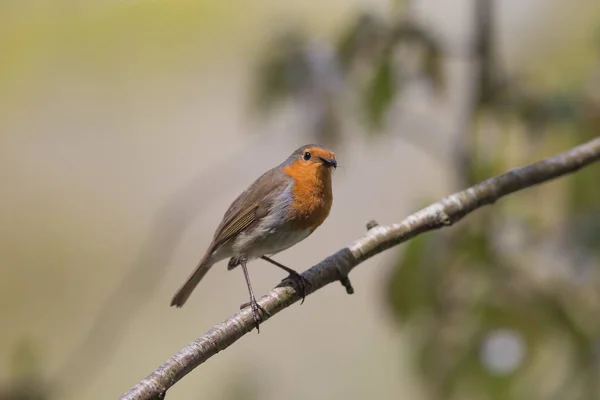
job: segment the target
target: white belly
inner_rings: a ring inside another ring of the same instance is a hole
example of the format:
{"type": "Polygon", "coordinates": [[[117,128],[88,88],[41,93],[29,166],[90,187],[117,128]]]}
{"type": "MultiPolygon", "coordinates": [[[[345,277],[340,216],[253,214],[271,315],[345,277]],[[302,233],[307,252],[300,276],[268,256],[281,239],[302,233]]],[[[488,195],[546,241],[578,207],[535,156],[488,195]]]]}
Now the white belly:
{"type": "Polygon", "coordinates": [[[287,211],[292,198],[290,192],[292,185],[291,183],[288,188],[283,191],[279,199],[275,202],[278,206],[271,209],[269,213],[260,223],[257,227],[241,234],[236,238],[231,249],[234,257],[256,258],[266,255],[273,255],[282,251],[294,245],[303,240],[311,234],[311,230],[307,229],[303,230],[293,230],[285,223],[287,211]]]}
{"type": "Polygon", "coordinates": [[[297,231],[267,232],[263,235],[257,236],[240,236],[234,245],[234,253],[237,255],[243,255],[249,258],[257,258],[266,255],[274,255],[296,244],[309,236],[311,232],[308,230],[297,231]]]}

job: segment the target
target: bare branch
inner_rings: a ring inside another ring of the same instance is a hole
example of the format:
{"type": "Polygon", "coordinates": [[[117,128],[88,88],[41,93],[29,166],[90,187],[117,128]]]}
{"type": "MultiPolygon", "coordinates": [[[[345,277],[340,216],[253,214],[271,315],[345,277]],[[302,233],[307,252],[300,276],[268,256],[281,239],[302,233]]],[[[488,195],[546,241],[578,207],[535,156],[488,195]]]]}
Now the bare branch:
{"type": "MultiPolygon", "coordinates": [[[[500,198],[512,193],[553,179],[575,171],[600,159],[600,136],[584,144],[558,155],[522,168],[514,169],[503,174],[489,179],[463,191],[451,195],[417,212],[399,223],[387,226],[370,223],[367,234],[350,245],[327,258],[302,274],[311,284],[309,294],[335,281],[341,281],[346,288],[351,287],[346,276],[355,266],[381,252],[399,244],[419,234],[451,225],[469,213],[485,205],[493,203],[500,198]]],[[[160,399],[164,397],[167,390],[191,371],[217,353],[225,349],[254,328],[254,322],[251,310],[247,308],[236,313],[181,350],[130,390],[120,399],[160,399]]],[[[287,283],[281,283],[258,301],[272,316],[300,299],[298,293],[287,283]]]]}

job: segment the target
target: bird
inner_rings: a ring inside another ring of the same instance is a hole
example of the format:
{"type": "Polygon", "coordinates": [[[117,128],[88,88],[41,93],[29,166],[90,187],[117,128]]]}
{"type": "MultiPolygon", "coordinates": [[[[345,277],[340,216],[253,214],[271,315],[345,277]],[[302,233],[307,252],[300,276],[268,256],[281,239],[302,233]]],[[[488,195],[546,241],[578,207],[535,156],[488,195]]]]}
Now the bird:
{"type": "Polygon", "coordinates": [[[332,184],[332,173],[337,167],[337,161],[333,152],[323,146],[315,144],[308,144],[295,150],[285,161],[264,173],[236,198],[227,210],[214,233],[212,241],[195,269],[172,298],[171,306],[182,307],[198,284],[213,265],[228,258],[227,270],[231,270],[238,266],[242,267],[251,302],[243,304],[240,308],[251,306],[255,328],[260,333],[259,325],[263,320],[261,312],[268,316],[268,312],[257,303],[248,274],[247,263],[255,259],[262,259],[289,273],[287,278],[294,283],[301,293],[303,303],[306,293],[306,287],[311,284],[297,272],[273,260],[272,256],[291,247],[310,236],[329,216],[333,201],[332,184]]]}

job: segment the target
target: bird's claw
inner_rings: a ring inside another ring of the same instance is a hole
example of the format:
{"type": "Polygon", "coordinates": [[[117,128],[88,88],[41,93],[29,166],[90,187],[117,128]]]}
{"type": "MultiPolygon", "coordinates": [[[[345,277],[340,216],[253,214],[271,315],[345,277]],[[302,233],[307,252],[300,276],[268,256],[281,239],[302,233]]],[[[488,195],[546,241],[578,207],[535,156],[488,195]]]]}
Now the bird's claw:
{"type": "Polygon", "coordinates": [[[304,301],[308,290],[312,285],[309,281],[300,274],[296,272],[290,272],[288,276],[281,282],[289,281],[293,282],[294,286],[299,292],[302,297],[301,303],[302,305],[304,301]]]}
{"type": "Polygon", "coordinates": [[[259,324],[263,322],[263,318],[261,312],[265,314],[269,318],[271,315],[265,308],[261,306],[254,300],[251,301],[243,304],[240,307],[241,310],[249,306],[251,307],[253,315],[254,322],[258,333],[260,333],[259,324]]]}

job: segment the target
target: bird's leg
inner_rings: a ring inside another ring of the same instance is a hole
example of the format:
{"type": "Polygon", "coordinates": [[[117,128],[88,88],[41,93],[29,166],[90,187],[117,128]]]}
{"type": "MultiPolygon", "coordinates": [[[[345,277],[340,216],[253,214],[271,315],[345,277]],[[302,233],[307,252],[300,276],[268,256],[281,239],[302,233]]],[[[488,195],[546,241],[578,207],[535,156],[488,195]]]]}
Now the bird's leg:
{"type": "MultiPolygon", "coordinates": [[[[260,332],[259,325],[263,320],[261,315],[260,311],[264,312],[268,316],[270,316],[270,313],[266,311],[263,307],[259,305],[256,301],[251,284],[246,264],[247,260],[243,259],[240,259],[239,262],[242,268],[244,274],[248,289],[250,298],[250,305],[252,309],[254,321],[258,333],[260,332]]],[[[246,302],[241,308],[248,305],[246,302]]]]}
{"type": "Polygon", "coordinates": [[[311,284],[309,281],[296,271],[281,264],[277,262],[266,256],[262,256],[261,258],[266,261],[289,273],[289,275],[286,279],[290,280],[296,283],[296,284],[302,297],[301,305],[304,301],[307,293],[307,288],[311,286],[311,284]]]}

